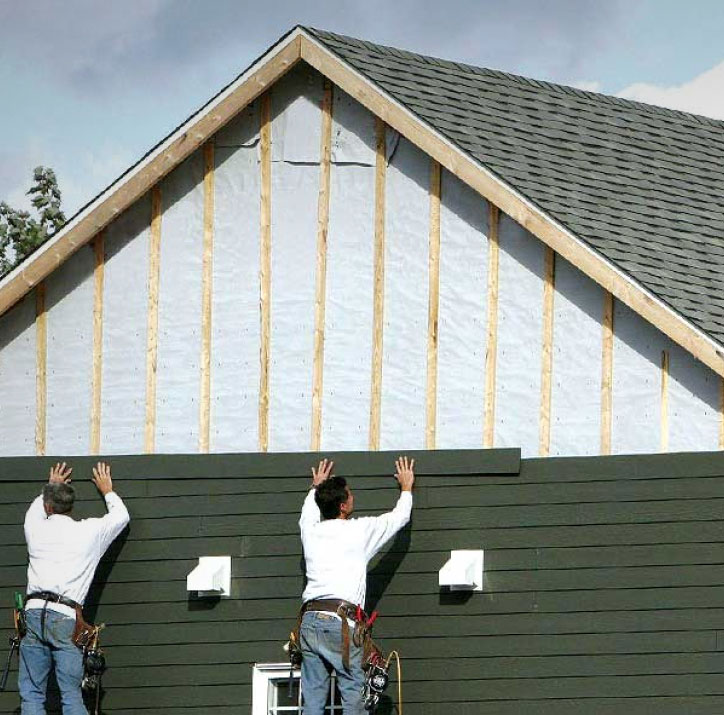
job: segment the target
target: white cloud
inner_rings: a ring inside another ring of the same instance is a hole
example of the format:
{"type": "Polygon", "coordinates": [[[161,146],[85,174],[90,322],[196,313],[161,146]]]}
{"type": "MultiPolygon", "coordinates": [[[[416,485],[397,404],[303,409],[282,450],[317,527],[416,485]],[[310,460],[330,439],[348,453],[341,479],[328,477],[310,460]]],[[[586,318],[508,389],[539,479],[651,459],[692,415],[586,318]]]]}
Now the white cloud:
{"type": "Polygon", "coordinates": [[[643,83],[637,83],[629,86],[618,93],[619,97],[703,115],[717,119],[724,119],[724,60],[712,68],[683,84],[676,86],[661,86],[643,83]]]}

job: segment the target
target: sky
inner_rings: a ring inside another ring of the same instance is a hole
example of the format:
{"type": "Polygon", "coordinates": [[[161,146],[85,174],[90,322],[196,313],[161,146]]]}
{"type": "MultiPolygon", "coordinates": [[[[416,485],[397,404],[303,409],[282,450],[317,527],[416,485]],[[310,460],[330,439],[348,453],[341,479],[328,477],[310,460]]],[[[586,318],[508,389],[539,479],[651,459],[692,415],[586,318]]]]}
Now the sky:
{"type": "Polygon", "coordinates": [[[216,93],[293,26],[303,24],[443,58],[501,70],[724,119],[724,4],[723,0],[356,0],[268,0],[264,2],[239,0],[0,0],[0,137],[0,200],[25,209],[34,166],[41,164],[56,169],[67,215],[71,215],[216,93]]]}

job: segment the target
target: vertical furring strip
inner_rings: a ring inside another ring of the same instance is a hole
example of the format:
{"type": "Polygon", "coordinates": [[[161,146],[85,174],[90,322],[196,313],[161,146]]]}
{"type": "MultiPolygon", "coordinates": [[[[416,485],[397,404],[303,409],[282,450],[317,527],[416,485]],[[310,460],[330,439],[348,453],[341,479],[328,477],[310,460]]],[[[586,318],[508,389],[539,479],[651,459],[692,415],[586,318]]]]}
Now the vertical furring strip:
{"type": "Polygon", "coordinates": [[[213,266],[215,190],[214,177],[215,162],[214,141],[213,136],[203,147],[204,166],[204,199],[203,232],[202,282],[200,380],[199,425],[199,452],[208,454],[210,439],[211,341],[212,315],[213,266]]]}
{"type": "Polygon", "coordinates": [[[46,283],[42,281],[36,285],[36,408],[35,434],[36,456],[44,456],[46,447],[47,417],[47,322],[46,299],[46,283]]]}
{"type": "Polygon", "coordinates": [[[160,267],[162,201],[160,185],[156,184],[151,191],[151,231],[149,251],[148,299],[147,324],[146,385],[146,400],[144,442],[144,452],[151,455],[155,450],[156,405],[157,364],[158,350],[158,325],[159,301],[160,267]]]}
{"type": "Polygon", "coordinates": [[[488,271],[487,294],[487,334],[485,362],[484,410],[483,421],[483,448],[490,448],[494,447],[495,405],[497,357],[498,322],[499,270],[499,223],[500,213],[498,207],[489,202],[488,223],[488,271]]]}
{"type": "Polygon", "coordinates": [[[271,115],[271,94],[268,90],[261,98],[260,107],[260,168],[261,176],[260,259],[260,380],[258,422],[258,442],[260,452],[268,451],[269,439],[268,421],[269,415],[269,377],[270,355],[271,305],[271,115]]]}
{"type": "Polygon", "coordinates": [[[440,217],[441,185],[441,167],[437,161],[431,158],[429,225],[429,294],[428,317],[427,357],[426,406],[426,428],[425,441],[426,449],[435,449],[436,443],[437,383],[438,361],[439,296],[440,264],[440,236],[441,232],[440,217]]]}
{"type": "Polygon", "coordinates": [[[321,117],[320,162],[320,181],[318,201],[316,282],[315,299],[315,319],[313,373],[311,443],[311,451],[319,451],[321,446],[322,402],[326,298],[327,247],[330,205],[333,91],[332,83],[325,78],[321,117]]]}
{"type": "Polygon", "coordinates": [[[551,414],[552,370],[553,354],[552,350],[553,336],[553,317],[555,282],[555,251],[546,245],[544,256],[543,328],[543,339],[541,381],[541,389],[539,451],[539,456],[548,456],[550,448],[551,414]]]}
{"type": "Polygon", "coordinates": [[[603,298],[602,339],[602,365],[601,388],[601,416],[600,455],[607,455],[611,454],[612,436],[612,406],[613,384],[613,359],[614,301],[613,296],[609,291],[604,291],[603,298]]]}
{"type": "Polygon", "coordinates": [[[93,242],[94,260],[94,297],[93,320],[93,359],[90,438],[90,454],[99,454],[100,450],[101,430],[102,358],[103,324],[104,271],[105,265],[105,231],[101,231],[95,238],[93,242]]]}
{"type": "Polygon", "coordinates": [[[374,245],[373,317],[373,339],[370,412],[369,445],[370,450],[378,450],[380,445],[383,336],[384,304],[385,231],[385,202],[387,161],[386,152],[386,126],[383,120],[376,116],[375,121],[376,141],[375,190],[374,245]]]}
{"type": "Polygon", "coordinates": [[[669,449],[669,394],[670,354],[668,350],[662,350],[661,367],[661,406],[660,425],[661,431],[660,452],[667,452],[669,449]]]}

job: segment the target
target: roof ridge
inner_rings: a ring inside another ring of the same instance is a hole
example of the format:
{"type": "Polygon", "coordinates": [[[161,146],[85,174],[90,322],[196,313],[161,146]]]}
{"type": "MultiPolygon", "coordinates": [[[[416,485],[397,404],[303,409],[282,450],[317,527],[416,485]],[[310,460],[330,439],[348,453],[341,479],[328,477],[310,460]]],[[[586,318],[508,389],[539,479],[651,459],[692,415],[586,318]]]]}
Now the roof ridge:
{"type": "Polygon", "coordinates": [[[654,115],[689,120],[724,130],[724,121],[703,115],[664,107],[657,105],[584,89],[569,85],[529,77],[502,70],[483,67],[406,50],[392,46],[380,44],[358,38],[308,26],[298,26],[322,40],[331,39],[357,45],[376,52],[383,51],[401,58],[409,58],[435,65],[456,68],[468,73],[496,77],[532,87],[542,88],[560,94],[572,94],[581,98],[635,109],[654,115]]]}

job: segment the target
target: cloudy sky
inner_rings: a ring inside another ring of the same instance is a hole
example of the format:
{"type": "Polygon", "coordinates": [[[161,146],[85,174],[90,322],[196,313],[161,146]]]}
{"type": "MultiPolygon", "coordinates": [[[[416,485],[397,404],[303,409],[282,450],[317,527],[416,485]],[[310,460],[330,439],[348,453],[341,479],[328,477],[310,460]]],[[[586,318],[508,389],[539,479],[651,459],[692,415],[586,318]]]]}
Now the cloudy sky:
{"type": "Polygon", "coordinates": [[[0,88],[1,92],[0,199],[24,208],[33,167],[40,164],[56,168],[67,215],[80,207],[234,77],[294,24],[301,23],[429,54],[690,111],[724,119],[724,3],[720,0],[379,0],[265,0],[62,0],[0,0],[0,88]]]}

